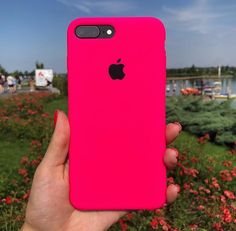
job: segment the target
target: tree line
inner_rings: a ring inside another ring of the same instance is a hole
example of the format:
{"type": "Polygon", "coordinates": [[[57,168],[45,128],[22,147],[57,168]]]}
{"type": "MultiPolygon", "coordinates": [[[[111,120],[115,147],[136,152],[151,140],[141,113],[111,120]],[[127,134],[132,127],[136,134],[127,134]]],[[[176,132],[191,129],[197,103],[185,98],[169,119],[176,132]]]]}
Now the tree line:
{"type": "MultiPolygon", "coordinates": [[[[218,67],[198,67],[194,65],[190,66],[192,67],[176,68],[168,68],[167,71],[167,77],[175,77],[194,76],[207,76],[218,75],[218,67]]],[[[34,76],[34,70],[30,71],[21,71],[17,70],[13,72],[8,72],[0,65],[0,73],[6,76],[8,75],[19,76],[34,76]]],[[[231,75],[236,77],[236,67],[226,65],[228,66],[221,66],[221,74],[224,75],[231,75]]],[[[39,62],[35,62],[35,68],[38,69],[42,69],[44,68],[44,64],[39,62]]],[[[63,73],[64,77],[67,74],[63,73]]]]}
{"type": "MultiPolygon", "coordinates": [[[[0,74],[4,75],[5,76],[11,75],[15,77],[20,76],[34,76],[35,74],[35,70],[29,71],[25,70],[25,71],[16,70],[12,72],[8,72],[0,63],[0,74]]],[[[41,63],[37,61],[35,64],[35,68],[38,69],[44,69],[44,63],[41,63]]]]}
{"type": "MultiPolygon", "coordinates": [[[[192,67],[178,68],[168,68],[167,71],[167,76],[170,77],[177,77],[194,76],[211,76],[218,75],[218,68],[220,67],[197,67],[194,65],[190,66],[192,67]]],[[[228,66],[221,66],[221,74],[223,75],[227,75],[236,76],[236,67],[226,65],[228,66]]]]}

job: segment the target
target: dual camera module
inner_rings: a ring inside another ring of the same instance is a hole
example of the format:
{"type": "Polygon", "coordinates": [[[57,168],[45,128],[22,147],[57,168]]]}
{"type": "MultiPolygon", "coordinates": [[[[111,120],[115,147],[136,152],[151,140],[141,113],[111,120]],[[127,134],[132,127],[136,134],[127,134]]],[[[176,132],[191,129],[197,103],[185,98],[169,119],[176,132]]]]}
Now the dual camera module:
{"type": "Polygon", "coordinates": [[[81,25],[77,27],[76,26],[75,33],[78,38],[86,38],[84,39],[93,38],[111,38],[113,37],[115,32],[114,27],[113,27],[109,25],[81,25]]]}

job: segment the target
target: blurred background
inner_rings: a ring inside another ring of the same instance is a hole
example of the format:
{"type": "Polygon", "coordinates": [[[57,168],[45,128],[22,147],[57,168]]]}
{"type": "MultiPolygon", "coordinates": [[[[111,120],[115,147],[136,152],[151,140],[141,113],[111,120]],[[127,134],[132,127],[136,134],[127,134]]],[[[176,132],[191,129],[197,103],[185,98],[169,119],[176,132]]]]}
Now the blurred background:
{"type": "Polygon", "coordinates": [[[179,150],[178,167],[168,173],[168,183],[178,184],[181,188],[180,195],[175,203],[154,211],[134,211],[121,219],[109,230],[203,230],[236,230],[236,115],[236,2],[232,0],[179,0],[175,1],[157,0],[57,0],[25,1],[2,0],[0,6],[0,143],[0,230],[18,230],[24,219],[24,213],[34,172],[43,156],[53,131],[53,113],[56,108],[67,112],[66,34],[69,23],[74,19],[80,17],[119,16],[153,16],[161,19],[165,24],[167,35],[166,43],[167,59],[166,102],[166,123],[180,122],[183,128],[181,134],[170,146],[179,150]]]}

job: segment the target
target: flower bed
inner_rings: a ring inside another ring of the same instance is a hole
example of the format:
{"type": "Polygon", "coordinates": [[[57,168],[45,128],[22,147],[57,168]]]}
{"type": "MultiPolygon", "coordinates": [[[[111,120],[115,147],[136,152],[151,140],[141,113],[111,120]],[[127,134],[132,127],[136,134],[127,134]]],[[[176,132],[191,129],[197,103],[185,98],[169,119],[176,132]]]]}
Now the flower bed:
{"type": "MultiPolygon", "coordinates": [[[[236,230],[236,154],[236,150],[229,150],[225,147],[216,145],[208,142],[208,135],[201,139],[182,131],[182,133],[172,146],[179,150],[179,162],[177,168],[168,173],[168,184],[172,183],[179,184],[181,189],[179,197],[174,204],[168,205],[164,208],[151,211],[142,210],[133,212],[120,219],[117,223],[110,228],[111,231],[118,230],[139,230],[143,231],[158,230],[170,230],[174,231],[191,230],[222,230],[230,231],[236,230]]],[[[40,162],[43,156],[51,135],[53,127],[52,116],[44,111],[44,104],[50,102],[58,96],[43,93],[41,94],[19,95],[1,102],[0,116],[0,127],[3,132],[2,137],[11,136],[17,139],[23,139],[30,148],[30,152],[22,157],[20,163],[20,167],[13,172],[9,177],[0,177],[0,230],[17,230],[21,225],[23,221],[25,207],[29,196],[32,179],[35,169],[40,162]]]]}

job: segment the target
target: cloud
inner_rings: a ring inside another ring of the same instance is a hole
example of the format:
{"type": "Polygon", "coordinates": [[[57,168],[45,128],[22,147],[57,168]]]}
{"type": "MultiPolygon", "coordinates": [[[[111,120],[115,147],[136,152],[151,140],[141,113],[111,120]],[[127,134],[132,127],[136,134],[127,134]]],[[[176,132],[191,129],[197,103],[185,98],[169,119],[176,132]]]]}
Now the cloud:
{"type": "Polygon", "coordinates": [[[201,34],[207,34],[215,31],[218,27],[217,22],[218,22],[230,13],[221,9],[223,8],[216,8],[209,4],[209,0],[195,0],[191,5],[179,9],[166,7],[164,5],[163,9],[166,14],[167,14],[166,18],[167,24],[170,24],[174,28],[197,32],[201,34]]]}
{"type": "Polygon", "coordinates": [[[78,4],[73,5],[79,10],[85,13],[90,14],[92,10],[91,11],[91,7],[89,7],[82,3],[78,3],[78,4]]]}
{"type": "Polygon", "coordinates": [[[73,7],[84,13],[88,14],[92,14],[97,12],[101,12],[106,13],[115,14],[127,12],[135,9],[136,7],[134,3],[132,3],[122,0],[124,1],[113,0],[109,1],[109,0],[100,1],[88,0],[56,0],[59,2],[69,7],[73,7]]]}

